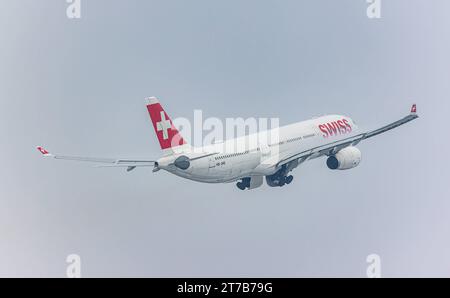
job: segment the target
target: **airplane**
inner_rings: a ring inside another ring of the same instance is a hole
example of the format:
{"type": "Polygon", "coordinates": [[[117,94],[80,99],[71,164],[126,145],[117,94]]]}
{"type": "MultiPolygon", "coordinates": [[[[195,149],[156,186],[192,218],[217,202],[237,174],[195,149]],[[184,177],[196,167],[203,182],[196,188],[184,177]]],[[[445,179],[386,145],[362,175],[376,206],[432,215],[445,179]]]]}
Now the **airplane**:
{"type": "Polygon", "coordinates": [[[273,187],[280,187],[290,184],[293,180],[293,176],[289,173],[306,161],[325,156],[327,167],[332,170],[347,170],[360,165],[362,152],[355,146],[362,141],[390,130],[418,118],[415,104],[411,106],[410,114],[396,121],[374,130],[366,131],[359,131],[358,127],[351,118],[341,115],[327,115],[269,130],[252,134],[197,148],[191,147],[181,135],[164,109],[157,98],[151,96],[148,100],[147,109],[161,148],[163,152],[163,156],[156,160],[95,158],[52,154],[41,146],[36,147],[44,157],[65,160],[92,162],[101,167],[125,167],[128,172],[140,167],[153,167],[153,173],[161,169],[186,179],[207,183],[230,183],[237,182],[236,186],[241,190],[258,188],[264,184],[264,177],[268,186],[273,187]],[[275,135],[272,141],[267,141],[270,134],[275,135]],[[255,136],[258,141],[254,142],[255,136]]]}

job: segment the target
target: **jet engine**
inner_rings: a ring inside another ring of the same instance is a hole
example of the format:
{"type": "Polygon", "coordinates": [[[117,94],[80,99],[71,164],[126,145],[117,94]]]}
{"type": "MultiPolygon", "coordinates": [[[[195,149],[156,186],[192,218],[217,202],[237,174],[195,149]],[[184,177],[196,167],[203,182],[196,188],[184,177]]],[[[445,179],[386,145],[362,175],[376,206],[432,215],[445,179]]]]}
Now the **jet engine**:
{"type": "Polygon", "coordinates": [[[351,146],[342,149],[336,154],[329,157],[326,162],[329,169],[336,170],[336,169],[343,170],[350,169],[358,166],[361,161],[361,151],[355,147],[351,146]]]}

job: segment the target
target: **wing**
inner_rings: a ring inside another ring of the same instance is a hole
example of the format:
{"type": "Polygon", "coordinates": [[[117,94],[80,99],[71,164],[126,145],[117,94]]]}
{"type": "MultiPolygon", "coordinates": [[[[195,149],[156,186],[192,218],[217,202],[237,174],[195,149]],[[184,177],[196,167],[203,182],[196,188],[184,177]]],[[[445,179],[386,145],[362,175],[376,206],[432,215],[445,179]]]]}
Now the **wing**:
{"type": "Polygon", "coordinates": [[[36,147],[41,153],[45,157],[57,159],[77,161],[88,162],[96,163],[97,167],[126,167],[128,172],[129,171],[133,170],[137,167],[150,167],[155,165],[157,161],[149,160],[120,159],[96,158],[87,157],[71,156],[52,154],[41,146],[36,147]]]}
{"type": "Polygon", "coordinates": [[[335,154],[340,150],[350,145],[355,145],[364,140],[380,134],[390,130],[407,123],[419,117],[416,112],[416,104],[412,105],[410,114],[406,116],[401,119],[396,121],[377,129],[359,134],[348,138],[326,144],[301,152],[295,154],[279,161],[276,166],[278,167],[288,163],[297,159],[299,164],[309,159],[323,155],[331,155],[335,154]]]}

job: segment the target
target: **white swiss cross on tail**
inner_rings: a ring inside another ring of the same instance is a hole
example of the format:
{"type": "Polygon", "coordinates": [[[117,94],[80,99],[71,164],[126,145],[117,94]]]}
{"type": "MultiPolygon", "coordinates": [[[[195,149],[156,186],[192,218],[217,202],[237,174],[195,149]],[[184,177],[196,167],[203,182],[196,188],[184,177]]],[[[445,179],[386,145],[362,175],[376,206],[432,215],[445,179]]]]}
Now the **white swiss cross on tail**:
{"type": "Polygon", "coordinates": [[[173,123],[168,115],[164,110],[156,97],[151,97],[147,98],[148,102],[147,107],[154,129],[159,141],[160,145],[163,150],[169,149],[183,145],[187,144],[186,143],[179,133],[177,129],[173,126],[173,123]]]}
{"type": "Polygon", "coordinates": [[[159,122],[157,122],[157,131],[162,131],[163,133],[163,139],[166,140],[169,138],[168,131],[170,128],[171,130],[171,122],[170,120],[166,120],[164,111],[161,111],[160,113],[161,117],[161,121],[159,122]]]}

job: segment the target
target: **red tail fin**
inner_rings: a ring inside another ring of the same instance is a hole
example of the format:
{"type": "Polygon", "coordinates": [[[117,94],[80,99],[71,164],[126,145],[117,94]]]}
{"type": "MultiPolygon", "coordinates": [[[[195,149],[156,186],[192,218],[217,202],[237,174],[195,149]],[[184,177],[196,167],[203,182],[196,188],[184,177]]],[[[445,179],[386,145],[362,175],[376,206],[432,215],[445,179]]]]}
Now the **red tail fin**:
{"type": "Polygon", "coordinates": [[[154,129],[159,141],[162,150],[164,150],[179,146],[187,144],[183,138],[175,127],[172,121],[168,115],[164,110],[156,97],[151,97],[147,99],[150,102],[146,105],[154,128],[154,129]]]}

